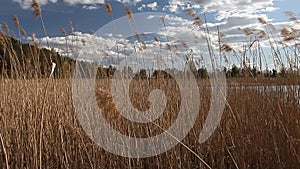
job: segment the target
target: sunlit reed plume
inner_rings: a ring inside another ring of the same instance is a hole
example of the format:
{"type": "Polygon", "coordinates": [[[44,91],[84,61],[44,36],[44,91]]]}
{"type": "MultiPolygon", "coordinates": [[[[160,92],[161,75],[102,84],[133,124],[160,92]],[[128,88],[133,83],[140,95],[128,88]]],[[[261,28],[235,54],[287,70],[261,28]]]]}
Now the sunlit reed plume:
{"type": "Polygon", "coordinates": [[[283,28],[281,31],[281,36],[286,37],[291,35],[291,34],[287,28],[283,28]]]}
{"type": "Polygon", "coordinates": [[[15,15],[14,15],[13,19],[17,28],[18,27],[20,26],[18,17],[15,15]]]}
{"type": "Polygon", "coordinates": [[[132,12],[128,6],[124,6],[127,16],[130,22],[131,20],[132,22],[133,18],[132,12]]]}
{"type": "Polygon", "coordinates": [[[112,8],[110,4],[109,3],[105,3],[106,13],[107,14],[111,14],[112,12],[112,8]]]}
{"type": "Polygon", "coordinates": [[[83,39],[81,39],[82,45],[85,46],[86,45],[86,41],[83,39]]]}
{"type": "Polygon", "coordinates": [[[233,48],[231,46],[227,44],[223,44],[221,48],[222,51],[229,52],[233,50],[233,48]]]}
{"type": "Polygon", "coordinates": [[[244,34],[248,36],[254,33],[252,31],[250,28],[244,28],[243,30],[244,34]]]}
{"type": "Polygon", "coordinates": [[[268,23],[264,20],[265,19],[261,17],[259,18],[258,19],[259,23],[264,24],[268,23]]]}
{"type": "Polygon", "coordinates": [[[74,29],[73,24],[71,20],[68,21],[68,25],[70,33],[71,34],[75,33],[74,32],[74,29]]]}
{"type": "Polygon", "coordinates": [[[64,28],[60,27],[60,31],[66,38],[67,34],[64,28]]]}
{"type": "Polygon", "coordinates": [[[6,31],[9,32],[9,26],[5,23],[3,23],[3,26],[6,31]]]}
{"type": "Polygon", "coordinates": [[[171,51],[171,45],[167,43],[166,42],[166,46],[169,51],[171,51]]]}
{"type": "Polygon", "coordinates": [[[178,52],[178,46],[176,45],[174,45],[173,50],[173,51],[176,55],[178,52]]]}
{"type": "Polygon", "coordinates": [[[289,41],[294,39],[296,38],[292,35],[292,31],[291,33],[287,28],[283,28],[281,31],[281,35],[284,39],[284,41],[289,41]]]}
{"type": "Polygon", "coordinates": [[[36,0],[32,0],[32,2],[31,6],[34,11],[33,10],[33,15],[35,18],[36,19],[40,16],[41,12],[41,9],[37,1],[36,0]]]}
{"type": "Polygon", "coordinates": [[[31,39],[34,45],[37,46],[36,40],[35,39],[35,35],[33,34],[31,34],[31,39]]]}
{"type": "Polygon", "coordinates": [[[27,34],[24,28],[21,26],[20,29],[21,34],[23,37],[27,37],[27,34]]]}
{"type": "Polygon", "coordinates": [[[102,109],[109,110],[111,111],[116,109],[114,104],[113,99],[111,94],[105,90],[100,89],[96,91],[96,98],[98,102],[97,102],[102,109]]]}
{"type": "Polygon", "coordinates": [[[258,34],[258,38],[262,38],[266,37],[266,34],[264,30],[261,30],[258,34]]]}
{"type": "Polygon", "coordinates": [[[297,21],[298,20],[296,14],[292,12],[288,11],[286,11],[285,14],[289,17],[289,21],[297,21]]]}
{"type": "Polygon", "coordinates": [[[7,47],[6,43],[7,37],[6,39],[7,35],[6,37],[5,31],[4,33],[0,28],[0,36],[1,34],[0,39],[0,45],[2,45],[3,52],[6,53],[7,47]]]}
{"type": "Polygon", "coordinates": [[[135,36],[136,40],[140,42],[140,36],[136,30],[135,32],[135,36]]]}
{"type": "Polygon", "coordinates": [[[186,9],[188,10],[185,10],[185,14],[193,18],[193,24],[198,27],[201,27],[202,23],[200,16],[194,11],[190,9],[186,9]]]}
{"type": "Polygon", "coordinates": [[[225,34],[221,32],[219,34],[220,39],[221,38],[226,37],[226,34],[225,34]]]}
{"type": "Polygon", "coordinates": [[[184,48],[188,48],[188,46],[185,40],[181,40],[181,43],[184,48]]]}
{"type": "Polygon", "coordinates": [[[147,49],[147,47],[145,43],[146,42],[142,42],[142,49],[145,50],[147,49]]]}

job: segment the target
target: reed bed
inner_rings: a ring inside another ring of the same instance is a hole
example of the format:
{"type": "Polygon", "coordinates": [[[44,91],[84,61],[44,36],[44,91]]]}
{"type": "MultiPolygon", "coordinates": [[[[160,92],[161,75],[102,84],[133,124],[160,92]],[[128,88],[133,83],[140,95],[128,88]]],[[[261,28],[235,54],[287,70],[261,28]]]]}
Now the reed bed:
{"type": "MultiPolygon", "coordinates": [[[[25,80],[1,79],[0,84],[1,88],[0,103],[1,146],[0,153],[0,168],[128,168],[206,168],[197,157],[183,146],[179,144],[167,152],[150,158],[134,159],[117,156],[102,149],[90,140],[81,127],[77,119],[72,103],[71,80],[51,79],[37,80],[25,80]],[[48,91],[46,96],[45,91],[48,82],[48,91]]],[[[199,102],[200,112],[193,129],[182,142],[189,147],[213,168],[297,168],[300,163],[300,128],[299,121],[300,112],[299,100],[293,96],[300,89],[292,88],[284,89],[279,87],[268,91],[268,86],[263,86],[266,90],[257,89],[239,83],[228,88],[228,102],[223,115],[221,123],[211,138],[203,144],[198,143],[199,135],[210,105],[210,93],[209,86],[205,85],[203,81],[199,81],[199,91],[201,98],[199,102]]],[[[164,90],[169,101],[165,112],[156,122],[164,128],[168,128],[176,118],[179,109],[180,95],[176,89],[175,80],[157,79],[136,80],[131,83],[131,100],[137,109],[143,110],[147,109],[148,92],[155,88],[164,90]]],[[[98,99],[99,108],[103,110],[103,115],[114,128],[124,134],[139,137],[146,137],[155,135],[164,131],[149,123],[143,125],[132,123],[118,114],[110,97],[109,87],[111,83],[109,79],[97,80],[95,92],[98,99]]]]}

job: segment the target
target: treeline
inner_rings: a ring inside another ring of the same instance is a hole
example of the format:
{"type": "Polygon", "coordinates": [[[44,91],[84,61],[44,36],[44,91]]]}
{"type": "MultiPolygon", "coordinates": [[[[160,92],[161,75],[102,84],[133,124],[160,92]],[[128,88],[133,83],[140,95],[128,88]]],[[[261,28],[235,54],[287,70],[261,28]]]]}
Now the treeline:
{"type": "Polygon", "coordinates": [[[258,70],[254,67],[250,67],[240,68],[235,65],[233,65],[230,69],[224,68],[224,70],[223,70],[225,73],[227,78],[231,78],[246,77],[274,77],[272,78],[279,77],[299,77],[300,75],[300,74],[299,70],[295,70],[283,68],[279,69],[281,70],[279,71],[275,69],[270,70],[266,69],[267,70],[261,71],[258,70]]]}
{"type": "Polygon", "coordinates": [[[35,78],[44,78],[49,77],[52,67],[52,62],[56,63],[56,67],[54,72],[54,76],[58,78],[70,77],[71,75],[72,69],[75,65],[75,61],[67,57],[63,57],[53,50],[44,49],[46,48],[41,49],[36,45],[27,44],[23,44],[19,41],[9,37],[5,36],[0,36],[0,78],[22,78],[26,79],[35,78]]]}
{"type": "MultiPolygon", "coordinates": [[[[53,74],[55,78],[71,78],[75,65],[75,60],[68,57],[61,56],[61,55],[53,50],[41,49],[37,45],[23,44],[19,41],[6,36],[0,36],[0,78],[22,78],[26,79],[35,78],[47,78],[51,74],[52,62],[56,63],[56,67],[53,74]]],[[[98,68],[96,77],[100,79],[112,77],[116,71],[121,71],[123,74],[133,76],[136,78],[170,78],[171,76],[167,72],[181,76],[190,75],[186,72],[175,69],[170,69],[165,71],[161,70],[149,70],[143,69],[134,74],[131,67],[124,68],[123,70],[116,70],[116,68],[112,66],[107,67],[101,66],[98,68]]],[[[240,68],[234,65],[230,68],[226,68],[218,71],[224,71],[227,78],[252,77],[292,77],[299,76],[299,71],[289,70],[283,68],[279,71],[274,69],[272,70],[258,71],[255,67],[240,68]]],[[[195,77],[199,79],[204,79],[209,78],[209,73],[205,67],[196,69],[195,63],[191,61],[187,62],[187,64],[195,77]]],[[[89,66],[89,63],[80,60],[80,65],[84,67],[89,66]]]]}

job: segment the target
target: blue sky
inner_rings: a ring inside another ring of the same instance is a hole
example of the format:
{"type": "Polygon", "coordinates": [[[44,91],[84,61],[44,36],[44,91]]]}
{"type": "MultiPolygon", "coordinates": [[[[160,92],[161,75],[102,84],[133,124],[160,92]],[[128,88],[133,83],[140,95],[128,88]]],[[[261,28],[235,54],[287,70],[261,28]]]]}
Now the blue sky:
{"type": "MultiPolygon", "coordinates": [[[[84,39],[88,43],[95,38],[92,34],[105,25],[116,19],[126,15],[124,5],[128,6],[134,14],[144,12],[162,12],[168,14],[172,14],[173,17],[168,17],[170,25],[166,25],[171,29],[161,33],[167,36],[173,36],[179,39],[186,38],[186,42],[195,41],[192,36],[202,37],[206,34],[196,32],[189,17],[184,14],[184,10],[189,9],[197,11],[203,21],[205,13],[210,34],[212,42],[217,41],[216,36],[216,27],[219,26],[222,33],[226,34],[224,41],[236,48],[237,52],[249,38],[244,36],[241,29],[248,28],[255,30],[264,30],[264,28],[257,20],[259,17],[274,25],[279,30],[285,27],[294,29],[299,28],[292,22],[288,22],[289,18],[285,15],[285,11],[289,11],[293,12],[298,16],[299,12],[297,0],[225,0],[221,1],[207,0],[165,0],[161,1],[145,0],[44,0],[38,0],[42,9],[42,13],[51,45],[62,53],[67,52],[63,49],[64,40],[60,31],[61,27],[68,31],[68,21],[72,21],[76,34],[79,39],[84,39]],[[110,16],[105,13],[104,2],[108,2],[112,7],[113,12],[110,16]]],[[[35,20],[32,15],[31,0],[2,0],[0,7],[0,24],[7,23],[14,32],[18,32],[14,23],[13,16],[16,15],[29,36],[32,32],[36,36],[42,46],[46,44],[43,31],[39,20],[35,20]]],[[[197,57],[208,54],[204,52],[200,54],[199,51],[203,51],[202,48],[194,48],[191,43],[191,49],[195,52],[197,57]]],[[[110,53],[114,56],[116,51],[106,51],[106,53],[110,53]]],[[[146,26],[155,28],[153,24],[149,24],[146,26]]],[[[231,60],[228,64],[232,64],[235,60],[231,60]]],[[[98,38],[100,41],[105,39],[98,38]]],[[[119,29],[123,29],[121,25],[119,29]]]]}
{"type": "MultiPolygon", "coordinates": [[[[42,0],[42,7],[45,23],[50,36],[59,36],[59,27],[67,27],[68,20],[72,21],[74,26],[78,31],[87,32],[95,31],[102,26],[113,19],[109,16],[105,15],[105,9],[103,4],[94,2],[102,2],[97,0],[89,2],[89,0],[87,0],[86,4],[80,4],[79,1],[75,0],[74,4],[70,4],[71,0],[59,0],[55,3],[51,2],[51,0],[42,0]]],[[[2,0],[0,7],[0,23],[6,22],[14,30],[14,25],[12,17],[15,15],[18,16],[20,21],[25,29],[30,33],[35,33],[39,36],[41,33],[39,22],[34,20],[32,16],[32,11],[29,7],[28,4],[32,0],[22,0],[25,1],[29,1],[26,5],[20,0],[2,0]]],[[[275,0],[273,7],[277,9],[275,11],[265,13],[276,22],[288,21],[288,17],[283,13],[286,11],[291,11],[297,14],[299,13],[297,0],[275,0]]],[[[136,2],[126,3],[134,13],[139,12],[145,12],[154,11],[170,13],[171,9],[162,9],[167,8],[169,1],[157,1],[157,10],[153,10],[146,5],[156,2],[152,0],[142,0],[136,2]],[[141,10],[137,10],[144,5],[145,7],[141,10]]],[[[125,15],[123,4],[119,2],[111,0],[112,1],[107,1],[112,5],[114,18],[118,18],[125,15]]],[[[208,13],[209,22],[214,22],[213,15],[215,13],[208,13]]],[[[178,11],[171,13],[179,15],[183,12],[179,8],[178,11]]],[[[199,11],[201,11],[200,7],[199,11]]]]}
{"type": "Polygon", "coordinates": [[[277,21],[284,21],[288,20],[288,18],[285,14],[285,11],[290,11],[296,13],[298,15],[300,14],[299,5],[299,1],[295,0],[276,0],[278,1],[274,1],[274,6],[279,9],[269,14],[269,16],[274,18],[277,21]]]}

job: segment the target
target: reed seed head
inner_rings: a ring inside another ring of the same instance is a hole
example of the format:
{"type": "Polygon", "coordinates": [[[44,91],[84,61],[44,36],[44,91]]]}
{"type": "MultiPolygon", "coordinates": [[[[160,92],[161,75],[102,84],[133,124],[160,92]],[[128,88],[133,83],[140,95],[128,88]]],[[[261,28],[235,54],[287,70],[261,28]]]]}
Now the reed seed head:
{"type": "Polygon", "coordinates": [[[260,30],[262,31],[259,31],[258,36],[258,38],[262,38],[266,37],[266,34],[264,30],[260,30]]]}
{"type": "Polygon", "coordinates": [[[221,50],[226,52],[230,52],[234,49],[229,45],[227,44],[223,44],[221,48],[221,50]]]}
{"type": "Polygon", "coordinates": [[[193,25],[198,26],[196,27],[201,27],[202,23],[200,16],[194,11],[190,9],[186,9],[188,10],[185,10],[185,14],[193,18],[193,25]]]}
{"type": "Polygon", "coordinates": [[[60,31],[66,38],[67,34],[64,28],[60,27],[60,31]]]}
{"type": "Polygon", "coordinates": [[[22,36],[25,37],[27,37],[27,34],[24,28],[22,27],[20,27],[20,31],[22,36]]]}
{"type": "Polygon", "coordinates": [[[36,0],[32,0],[32,2],[31,6],[33,10],[33,15],[35,18],[36,19],[40,16],[41,12],[41,10],[40,6],[36,0]]]}
{"type": "Polygon", "coordinates": [[[250,28],[244,28],[243,31],[246,36],[248,36],[254,33],[252,31],[250,28]]]}
{"type": "Polygon", "coordinates": [[[126,13],[129,20],[130,21],[134,20],[133,19],[132,11],[131,10],[128,6],[124,6],[125,10],[126,13]]]}
{"type": "Polygon", "coordinates": [[[9,30],[10,30],[8,25],[6,24],[8,23],[3,23],[3,26],[6,31],[9,32],[9,30]]]}
{"type": "Polygon", "coordinates": [[[106,13],[107,14],[111,14],[112,12],[112,8],[110,4],[109,3],[105,3],[106,13]]]}
{"type": "Polygon", "coordinates": [[[75,33],[74,32],[74,28],[71,20],[68,21],[68,25],[70,33],[71,34],[75,33]]]}
{"type": "Polygon", "coordinates": [[[259,23],[264,24],[266,24],[267,23],[264,18],[260,17],[261,18],[258,18],[259,23]]]}
{"type": "Polygon", "coordinates": [[[20,26],[18,17],[15,15],[14,15],[13,19],[17,28],[18,27],[20,26]]]}

